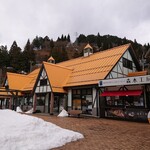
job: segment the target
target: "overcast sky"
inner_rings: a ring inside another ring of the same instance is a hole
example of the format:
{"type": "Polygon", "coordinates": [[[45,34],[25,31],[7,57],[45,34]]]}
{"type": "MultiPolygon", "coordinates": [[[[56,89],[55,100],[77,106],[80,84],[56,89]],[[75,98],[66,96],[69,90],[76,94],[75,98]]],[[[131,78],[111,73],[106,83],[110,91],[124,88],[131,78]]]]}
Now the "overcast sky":
{"type": "Polygon", "coordinates": [[[138,43],[144,44],[146,43],[150,43],[150,0],[0,0],[0,45],[7,45],[9,50],[9,48],[15,40],[22,49],[25,45],[29,37],[30,41],[37,36],[45,37],[46,35],[55,40],[57,40],[58,36],[70,34],[72,42],[74,42],[76,35],[75,33],[88,35],[93,34],[97,35],[98,31],[102,35],[110,34],[111,35],[115,35],[122,38],[125,37],[128,39],[132,40],[136,39],[138,43]]]}

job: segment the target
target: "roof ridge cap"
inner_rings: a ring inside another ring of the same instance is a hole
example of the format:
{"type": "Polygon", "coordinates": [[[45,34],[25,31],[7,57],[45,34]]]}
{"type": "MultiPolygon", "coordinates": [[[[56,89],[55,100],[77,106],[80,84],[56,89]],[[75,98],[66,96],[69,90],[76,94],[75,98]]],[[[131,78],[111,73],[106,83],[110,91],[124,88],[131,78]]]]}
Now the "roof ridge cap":
{"type": "Polygon", "coordinates": [[[63,66],[56,64],[54,64],[46,62],[43,61],[43,64],[51,65],[54,66],[65,69],[72,70],[73,70],[73,69],[63,66]]]}

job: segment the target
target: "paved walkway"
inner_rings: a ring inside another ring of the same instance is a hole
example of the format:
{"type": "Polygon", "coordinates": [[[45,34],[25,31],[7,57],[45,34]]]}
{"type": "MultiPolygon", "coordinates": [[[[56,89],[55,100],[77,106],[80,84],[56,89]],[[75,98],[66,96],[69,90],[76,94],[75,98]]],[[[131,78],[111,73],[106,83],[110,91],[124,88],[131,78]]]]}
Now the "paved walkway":
{"type": "Polygon", "coordinates": [[[68,117],[62,118],[54,116],[49,116],[37,114],[33,116],[39,116],[37,117],[42,118],[45,120],[53,123],[63,128],[64,128],[79,132],[83,134],[85,138],[84,139],[69,143],[59,148],[54,149],[56,150],[150,150],[150,124],[146,123],[141,123],[122,121],[107,119],[87,118],[88,117],[82,118],[78,118],[68,117]]]}

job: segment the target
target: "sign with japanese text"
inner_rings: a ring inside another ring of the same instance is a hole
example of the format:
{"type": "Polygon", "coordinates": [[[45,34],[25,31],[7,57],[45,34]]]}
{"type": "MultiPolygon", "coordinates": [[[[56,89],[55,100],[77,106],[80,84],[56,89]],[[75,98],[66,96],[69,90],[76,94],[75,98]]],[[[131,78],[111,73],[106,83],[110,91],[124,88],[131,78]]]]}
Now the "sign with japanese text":
{"type": "Polygon", "coordinates": [[[98,84],[99,87],[115,86],[120,85],[129,85],[144,84],[150,84],[150,75],[147,75],[143,76],[138,76],[132,77],[122,78],[112,79],[100,80],[98,84]]]}

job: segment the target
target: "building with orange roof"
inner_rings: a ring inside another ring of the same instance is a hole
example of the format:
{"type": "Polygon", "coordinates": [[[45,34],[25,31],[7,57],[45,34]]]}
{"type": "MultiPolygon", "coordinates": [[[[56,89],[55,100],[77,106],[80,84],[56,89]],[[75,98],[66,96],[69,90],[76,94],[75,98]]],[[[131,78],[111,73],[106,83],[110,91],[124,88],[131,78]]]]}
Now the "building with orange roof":
{"type": "MultiPolygon", "coordinates": [[[[7,72],[5,82],[2,88],[4,90],[0,92],[1,102],[2,103],[7,103],[6,108],[16,109],[17,106],[22,104],[22,106],[23,108],[23,104],[27,102],[28,100],[28,104],[31,103],[32,103],[31,94],[31,92],[35,83],[35,81],[39,71],[39,69],[37,69],[27,75],[23,74],[13,73],[7,72]],[[3,94],[3,99],[2,97],[3,94]]],[[[0,105],[5,107],[5,105],[2,104],[0,105]]]]}
{"type": "Polygon", "coordinates": [[[55,64],[55,61],[53,57],[49,57],[48,62],[43,62],[41,68],[34,71],[27,75],[14,74],[10,73],[7,74],[7,79],[4,86],[8,85],[10,90],[16,90],[22,94],[20,97],[26,99],[27,95],[30,100],[30,103],[33,107],[35,111],[52,114],[60,111],[60,107],[63,107],[68,110],[81,110],[83,114],[96,116],[103,117],[116,117],[123,118],[133,116],[133,111],[135,115],[140,111],[143,116],[145,116],[150,107],[150,103],[148,99],[149,93],[149,89],[150,77],[144,72],[139,72],[141,69],[139,63],[133,50],[131,44],[127,44],[112,48],[104,51],[98,52],[93,54],[93,49],[88,43],[83,50],[83,56],[75,59],[70,60],[55,64]],[[131,82],[129,83],[124,83],[126,81],[131,82]],[[130,107],[126,105],[128,102],[130,107]],[[129,108],[126,110],[126,106],[129,108]],[[135,109],[129,109],[133,107],[135,109]]]}

